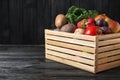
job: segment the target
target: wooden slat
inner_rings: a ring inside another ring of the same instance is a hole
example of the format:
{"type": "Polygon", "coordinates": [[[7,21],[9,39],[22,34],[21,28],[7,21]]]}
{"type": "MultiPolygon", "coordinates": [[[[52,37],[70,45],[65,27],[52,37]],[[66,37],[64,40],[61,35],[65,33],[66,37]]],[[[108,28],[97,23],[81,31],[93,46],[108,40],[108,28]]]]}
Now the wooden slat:
{"type": "Polygon", "coordinates": [[[120,38],[115,38],[117,39],[112,39],[103,41],[99,41],[98,44],[98,46],[101,46],[113,44],[120,43],[120,38]]]}
{"type": "Polygon", "coordinates": [[[62,52],[65,53],[78,56],[83,57],[84,57],[91,59],[95,59],[94,54],[91,54],[84,52],[77,51],[73,50],[60,47],[50,45],[46,45],[46,48],[49,49],[62,52]]]}
{"type": "Polygon", "coordinates": [[[101,47],[98,48],[98,53],[108,51],[116,49],[119,49],[120,48],[120,44],[112,44],[114,45],[110,45],[101,47]]]}
{"type": "Polygon", "coordinates": [[[116,67],[120,66],[120,60],[118,61],[116,61],[104,64],[100,65],[98,65],[97,69],[97,73],[98,72],[110,69],[116,67]]]}
{"type": "Polygon", "coordinates": [[[46,40],[46,43],[52,45],[59,46],[72,49],[79,50],[92,53],[95,53],[95,48],[93,48],[85,46],[78,45],[72,44],[61,42],[50,40],[46,40]]]}
{"type": "Polygon", "coordinates": [[[63,53],[57,52],[55,51],[47,50],[46,53],[51,55],[63,58],[68,59],[72,61],[74,61],[83,63],[91,65],[94,65],[94,60],[90,60],[82,57],[70,55],[63,53]]]}
{"type": "Polygon", "coordinates": [[[119,38],[120,37],[120,33],[117,33],[113,34],[101,35],[98,36],[98,40],[105,40],[110,39],[119,38]]]}
{"type": "Polygon", "coordinates": [[[59,36],[61,36],[73,38],[81,39],[93,41],[96,41],[96,36],[83,35],[78,34],[80,35],[71,33],[64,32],[56,31],[45,29],[45,33],[48,34],[59,36]]]}
{"type": "Polygon", "coordinates": [[[77,44],[85,46],[96,47],[96,43],[94,42],[87,41],[74,39],[62,37],[50,35],[46,35],[46,38],[49,39],[55,40],[59,41],[66,42],[74,44],[77,44]]]}
{"type": "Polygon", "coordinates": [[[76,62],[65,59],[53,56],[47,54],[46,58],[52,60],[62,63],[72,66],[73,66],[80,69],[86,70],[90,72],[94,73],[94,67],[83,64],[76,62]]]}
{"type": "Polygon", "coordinates": [[[99,53],[97,58],[102,58],[110,56],[116,55],[120,54],[120,49],[116,50],[106,52],[100,53],[99,53]]]}
{"type": "Polygon", "coordinates": [[[98,59],[98,62],[97,60],[98,64],[100,64],[105,63],[117,60],[120,60],[120,55],[114,55],[114,56],[102,58],[103,59],[98,59]]]}

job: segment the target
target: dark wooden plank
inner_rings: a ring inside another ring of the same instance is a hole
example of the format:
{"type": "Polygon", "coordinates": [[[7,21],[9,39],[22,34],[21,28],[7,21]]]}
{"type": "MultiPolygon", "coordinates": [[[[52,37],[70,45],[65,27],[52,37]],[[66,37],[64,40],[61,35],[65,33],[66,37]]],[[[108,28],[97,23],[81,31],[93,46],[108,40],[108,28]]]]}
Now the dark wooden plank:
{"type": "MultiPolygon", "coordinates": [[[[74,5],[78,7],[79,7],[81,3],[80,4],[80,0],[71,0],[71,6],[74,5]]],[[[67,5],[67,4],[66,3],[66,5],[67,5]]]]}
{"type": "Polygon", "coordinates": [[[50,29],[52,24],[51,22],[52,18],[51,20],[52,16],[51,18],[51,7],[52,3],[51,5],[52,1],[53,0],[37,0],[37,27],[38,25],[37,32],[37,39],[36,37],[37,41],[36,43],[43,44],[44,44],[44,29],[47,29],[45,28],[50,29]]]}
{"type": "Polygon", "coordinates": [[[24,36],[23,31],[24,28],[23,23],[23,0],[18,0],[17,2],[18,8],[17,13],[18,11],[18,26],[19,30],[18,35],[19,33],[19,38],[17,43],[20,44],[24,43],[23,42],[23,34],[24,36]]]}
{"type": "Polygon", "coordinates": [[[91,0],[86,0],[82,1],[84,0],[79,0],[80,2],[80,6],[81,8],[90,9],[94,9],[95,5],[94,3],[95,1],[94,0],[90,1],[91,0]]]}
{"type": "Polygon", "coordinates": [[[95,0],[94,5],[95,3],[95,8],[99,13],[103,13],[101,12],[102,10],[102,1],[100,0],[95,0]]]}
{"type": "Polygon", "coordinates": [[[10,0],[9,3],[9,20],[10,34],[10,43],[15,44],[20,44],[22,40],[21,31],[21,27],[22,23],[21,22],[22,18],[21,14],[22,16],[21,6],[19,6],[23,3],[18,0],[10,0]]]}
{"type": "Polygon", "coordinates": [[[37,26],[38,26],[37,30],[38,28],[37,33],[37,37],[38,43],[43,43],[44,42],[43,38],[44,40],[43,36],[44,38],[44,29],[45,25],[44,25],[46,21],[45,20],[44,16],[45,12],[45,8],[43,7],[45,7],[45,3],[43,2],[46,0],[37,0],[37,18],[38,16],[37,21],[37,26]]]}
{"type": "Polygon", "coordinates": [[[23,43],[26,44],[30,44],[30,43],[34,44],[35,43],[35,39],[36,35],[35,37],[37,30],[36,32],[37,28],[36,29],[37,26],[37,17],[36,13],[37,15],[36,11],[37,13],[37,8],[36,3],[37,5],[37,0],[23,0],[23,43]]]}
{"type": "Polygon", "coordinates": [[[109,2],[111,1],[107,0],[103,1],[99,0],[95,0],[95,8],[99,13],[100,14],[104,14],[104,13],[109,16],[109,2]]]}
{"type": "Polygon", "coordinates": [[[5,44],[9,42],[9,37],[10,35],[9,34],[10,32],[8,24],[9,23],[8,20],[9,20],[8,17],[8,11],[9,13],[8,8],[8,0],[1,0],[0,3],[0,43],[5,44]]]}
{"type": "Polygon", "coordinates": [[[120,7],[119,3],[120,1],[118,0],[109,0],[108,9],[109,13],[108,13],[111,18],[116,20],[120,22],[120,15],[119,17],[120,11],[120,7]]]}

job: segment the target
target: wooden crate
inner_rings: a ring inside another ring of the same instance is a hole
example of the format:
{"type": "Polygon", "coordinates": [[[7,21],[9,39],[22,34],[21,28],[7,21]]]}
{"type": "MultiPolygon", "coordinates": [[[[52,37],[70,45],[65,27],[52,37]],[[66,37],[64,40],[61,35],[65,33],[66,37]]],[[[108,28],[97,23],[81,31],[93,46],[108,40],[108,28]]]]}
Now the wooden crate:
{"type": "Polygon", "coordinates": [[[120,66],[120,33],[111,34],[95,36],[83,35],[76,34],[63,32],[55,31],[46,29],[45,32],[45,47],[46,53],[45,51],[46,57],[46,58],[52,60],[69,65],[81,69],[94,73],[97,73],[106,70],[116,67],[120,66]]]}

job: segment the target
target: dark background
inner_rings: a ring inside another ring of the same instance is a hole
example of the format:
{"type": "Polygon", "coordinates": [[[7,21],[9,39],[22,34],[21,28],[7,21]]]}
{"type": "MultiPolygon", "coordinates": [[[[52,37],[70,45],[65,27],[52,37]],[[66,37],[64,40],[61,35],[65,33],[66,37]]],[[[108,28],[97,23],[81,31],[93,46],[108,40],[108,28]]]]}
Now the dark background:
{"type": "Polygon", "coordinates": [[[105,13],[110,17],[120,22],[120,8],[119,10],[120,4],[119,6],[120,0],[0,0],[0,44],[26,44],[35,45],[44,44],[44,29],[48,28],[50,29],[55,28],[54,25],[54,20],[56,15],[60,13],[66,14],[67,11],[70,6],[74,5],[87,9],[94,9],[98,11],[100,13],[105,13]]]}

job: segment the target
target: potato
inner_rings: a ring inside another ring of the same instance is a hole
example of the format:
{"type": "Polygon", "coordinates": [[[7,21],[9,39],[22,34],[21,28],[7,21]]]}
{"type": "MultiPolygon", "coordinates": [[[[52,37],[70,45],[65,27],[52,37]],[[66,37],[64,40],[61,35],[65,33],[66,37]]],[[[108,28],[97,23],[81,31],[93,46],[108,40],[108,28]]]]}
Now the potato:
{"type": "Polygon", "coordinates": [[[72,24],[68,23],[69,24],[65,24],[65,25],[61,27],[61,31],[65,32],[74,33],[74,32],[76,28],[76,26],[72,24]]]}
{"type": "Polygon", "coordinates": [[[67,23],[67,20],[64,14],[58,14],[56,17],[55,22],[55,26],[58,28],[60,28],[67,23]]]}

